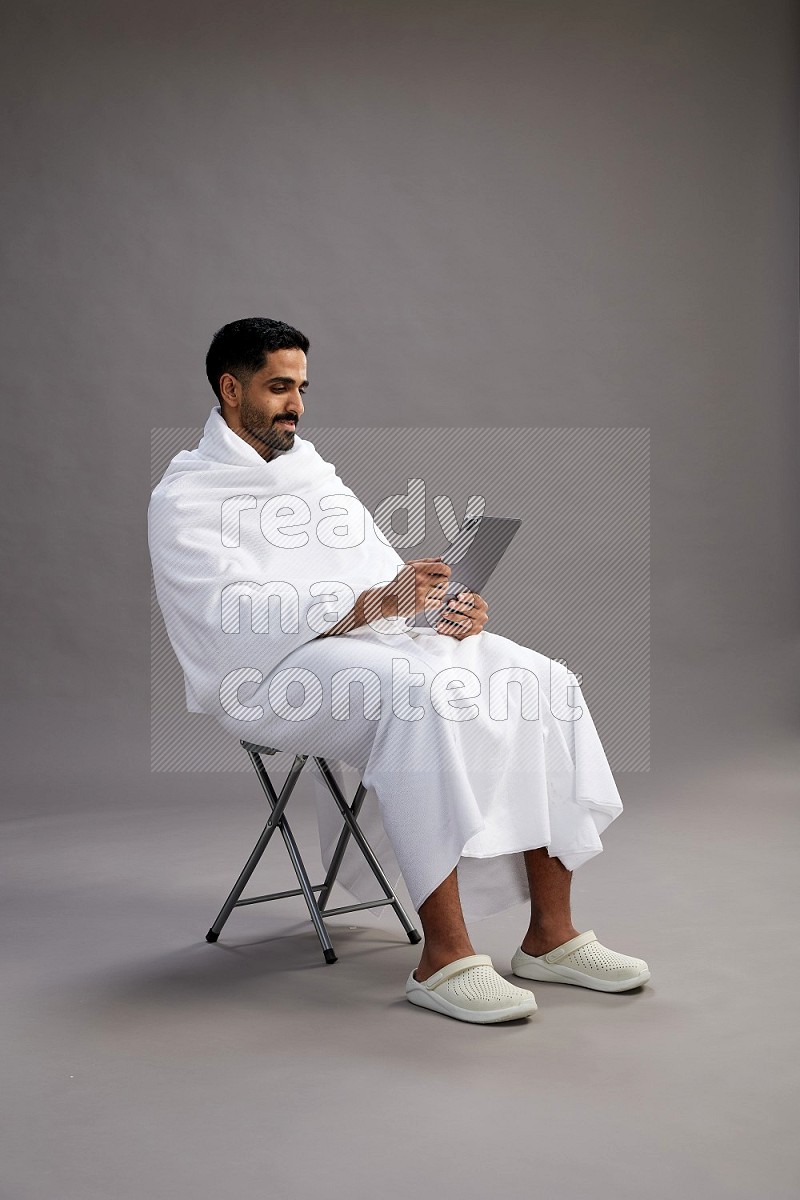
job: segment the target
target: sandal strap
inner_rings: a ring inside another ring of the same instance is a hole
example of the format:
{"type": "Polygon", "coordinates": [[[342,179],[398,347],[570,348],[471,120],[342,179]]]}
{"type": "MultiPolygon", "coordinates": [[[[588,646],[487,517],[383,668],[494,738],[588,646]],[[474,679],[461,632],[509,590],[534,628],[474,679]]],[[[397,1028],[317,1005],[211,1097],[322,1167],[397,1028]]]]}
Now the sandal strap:
{"type": "Polygon", "coordinates": [[[428,979],[420,982],[429,990],[433,990],[448,979],[467,970],[472,967],[485,965],[486,966],[493,967],[491,956],[484,954],[476,954],[455,960],[435,973],[428,979]]]}
{"type": "Polygon", "coordinates": [[[593,930],[588,930],[576,936],[543,956],[544,960],[549,963],[557,963],[574,951],[587,944],[598,940],[593,930]]]}

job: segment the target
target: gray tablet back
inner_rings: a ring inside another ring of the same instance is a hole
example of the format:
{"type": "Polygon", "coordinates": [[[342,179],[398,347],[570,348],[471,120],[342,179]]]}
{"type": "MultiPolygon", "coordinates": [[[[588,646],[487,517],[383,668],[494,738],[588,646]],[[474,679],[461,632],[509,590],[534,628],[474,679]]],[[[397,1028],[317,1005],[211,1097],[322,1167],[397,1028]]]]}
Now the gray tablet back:
{"type": "MultiPolygon", "coordinates": [[[[485,586],[521,524],[521,519],[484,516],[467,520],[453,542],[441,556],[451,566],[452,571],[446,595],[455,595],[459,591],[467,589],[480,594],[485,586]]],[[[424,610],[417,613],[414,619],[408,622],[409,626],[422,627],[430,625],[435,617],[435,613],[429,615],[424,610]]]]}

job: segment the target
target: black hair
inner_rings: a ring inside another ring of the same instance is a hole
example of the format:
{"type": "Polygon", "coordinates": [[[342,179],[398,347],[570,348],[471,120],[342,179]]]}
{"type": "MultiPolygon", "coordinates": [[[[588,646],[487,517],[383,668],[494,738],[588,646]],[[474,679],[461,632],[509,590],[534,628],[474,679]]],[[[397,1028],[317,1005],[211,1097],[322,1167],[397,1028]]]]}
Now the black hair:
{"type": "Polygon", "coordinates": [[[219,379],[226,371],[236,376],[243,384],[247,384],[252,376],[265,365],[266,355],[272,351],[282,349],[299,349],[307,354],[310,344],[308,337],[298,330],[282,321],[259,317],[239,319],[225,325],[215,333],[206,357],[206,372],[210,385],[220,403],[219,379]]]}

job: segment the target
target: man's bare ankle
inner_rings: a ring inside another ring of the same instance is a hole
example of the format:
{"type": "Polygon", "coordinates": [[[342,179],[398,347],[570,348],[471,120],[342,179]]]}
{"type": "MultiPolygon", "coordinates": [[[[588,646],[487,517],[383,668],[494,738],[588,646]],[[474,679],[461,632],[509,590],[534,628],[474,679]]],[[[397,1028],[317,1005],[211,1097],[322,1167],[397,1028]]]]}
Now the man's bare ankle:
{"type": "Polygon", "coordinates": [[[414,977],[420,982],[424,981],[443,967],[460,958],[469,956],[476,953],[469,943],[467,946],[456,946],[431,948],[426,945],[421,957],[420,962],[414,972],[414,977]]]}
{"type": "Polygon", "coordinates": [[[529,927],[521,943],[522,951],[535,956],[540,956],[578,935],[579,931],[569,922],[546,924],[529,927]]]}

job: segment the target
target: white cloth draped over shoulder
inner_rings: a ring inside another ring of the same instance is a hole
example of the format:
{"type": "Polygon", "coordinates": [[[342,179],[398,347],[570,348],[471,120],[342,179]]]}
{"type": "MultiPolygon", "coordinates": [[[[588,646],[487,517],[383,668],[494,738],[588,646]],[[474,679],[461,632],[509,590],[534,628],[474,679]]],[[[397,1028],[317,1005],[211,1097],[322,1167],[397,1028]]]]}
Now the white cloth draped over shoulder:
{"type": "MultiPolygon", "coordinates": [[[[528,898],[522,850],[542,845],[572,870],[603,850],[599,835],[622,811],[622,803],[579,683],[563,664],[488,630],[460,641],[427,628],[409,630],[403,620],[383,619],[341,636],[318,638],[348,611],[362,590],[394,579],[402,561],[352,491],[308,441],[296,434],[292,448],[266,461],[229,427],[215,407],[197,449],[177,454],[152,494],[148,515],[149,539],[156,592],[170,639],[184,673],[188,709],[214,715],[234,737],[329,759],[347,792],[361,775],[368,790],[360,821],[390,877],[402,874],[416,909],[456,865],[465,917],[474,921],[528,898]]],[[[351,844],[338,880],[360,902],[376,897],[375,879],[351,844]]],[[[341,823],[331,798],[318,781],[316,798],[322,860],[328,866],[341,823]]]]}

